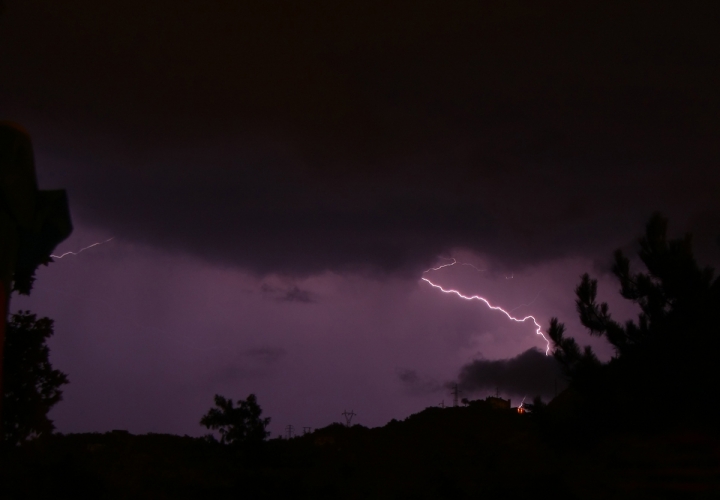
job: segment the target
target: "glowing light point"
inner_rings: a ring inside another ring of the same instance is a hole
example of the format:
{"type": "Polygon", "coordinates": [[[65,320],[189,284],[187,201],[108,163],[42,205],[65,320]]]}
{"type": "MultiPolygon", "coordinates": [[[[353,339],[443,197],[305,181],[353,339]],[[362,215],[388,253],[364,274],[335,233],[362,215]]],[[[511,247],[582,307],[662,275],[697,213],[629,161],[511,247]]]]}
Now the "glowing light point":
{"type": "Polygon", "coordinates": [[[517,409],[518,414],[524,414],[525,412],[524,406],[524,402],[526,398],[526,396],[524,396],[523,399],[517,409]]]}

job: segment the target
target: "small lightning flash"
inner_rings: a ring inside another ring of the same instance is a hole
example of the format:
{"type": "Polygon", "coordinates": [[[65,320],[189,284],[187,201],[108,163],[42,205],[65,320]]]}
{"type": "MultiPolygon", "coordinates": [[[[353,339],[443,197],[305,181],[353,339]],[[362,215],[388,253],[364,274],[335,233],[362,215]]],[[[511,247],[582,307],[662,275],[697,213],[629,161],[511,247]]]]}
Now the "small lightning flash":
{"type": "Polygon", "coordinates": [[[55,255],[51,254],[50,257],[58,259],[61,259],[69,255],[77,256],[77,255],[86,250],[96,246],[101,245],[110,241],[114,239],[114,236],[106,240],[94,243],[81,249],[76,252],[70,251],[64,253],[60,255],[55,255]]]}

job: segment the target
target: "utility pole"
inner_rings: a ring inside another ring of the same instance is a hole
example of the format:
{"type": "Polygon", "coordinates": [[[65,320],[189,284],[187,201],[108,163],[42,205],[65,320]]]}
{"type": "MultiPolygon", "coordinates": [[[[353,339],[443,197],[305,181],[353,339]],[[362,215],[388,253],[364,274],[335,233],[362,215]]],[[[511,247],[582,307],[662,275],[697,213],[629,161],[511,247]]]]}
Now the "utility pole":
{"type": "Polygon", "coordinates": [[[442,400],[439,406],[444,409],[446,407],[444,403],[444,400],[442,400]]]}
{"type": "Polygon", "coordinates": [[[457,383],[455,383],[451,392],[451,393],[453,397],[453,407],[457,407],[458,406],[459,398],[460,391],[457,383]]]}
{"type": "Polygon", "coordinates": [[[356,416],[356,415],[352,409],[349,413],[345,409],[344,411],[341,415],[345,416],[346,422],[346,426],[349,427],[351,426],[351,422],[353,417],[356,416]]]}
{"type": "Polygon", "coordinates": [[[293,425],[287,425],[286,428],[286,435],[288,440],[292,438],[293,436],[294,429],[293,425]]]}

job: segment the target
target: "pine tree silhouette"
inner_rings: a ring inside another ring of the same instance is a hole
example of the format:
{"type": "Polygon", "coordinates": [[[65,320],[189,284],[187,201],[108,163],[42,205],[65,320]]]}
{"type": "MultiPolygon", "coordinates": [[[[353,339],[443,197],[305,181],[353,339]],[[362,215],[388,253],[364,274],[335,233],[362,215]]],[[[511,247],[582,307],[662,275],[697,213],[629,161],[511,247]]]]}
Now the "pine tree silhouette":
{"type": "Polygon", "coordinates": [[[716,362],[720,342],[720,279],[714,278],[713,268],[698,266],[692,252],[692,237],[688,234],[678,239],[667,240],[667,218],[655,213],[646,226],[645,234],[639,241],[639,258],[646,268],[645,272],[633,272],[628,258],[619,250],[615,251],[612,271],[620,282],[620,294],[640,307],[639,319],[621,324],[612,318],[607,303],[597,303],[597,281],[585,273],[576,289],[576,306],[582,323],[592,335],[605,337],[614,349],[614,355],[608,363],[600,363],[590,347],[580,348],[575,339],[565,336],[565,326],[552,317],[548,333],[555,347],[554,356],[561,363],[573,389],[583,396],[583,416],[595,415],[593,420],[616,425],[628,426],[675,420],[709,421],[702,416],[714,414],[718,404],[713,396],[716,380],[720,380],[720,363],[716,362]]]}

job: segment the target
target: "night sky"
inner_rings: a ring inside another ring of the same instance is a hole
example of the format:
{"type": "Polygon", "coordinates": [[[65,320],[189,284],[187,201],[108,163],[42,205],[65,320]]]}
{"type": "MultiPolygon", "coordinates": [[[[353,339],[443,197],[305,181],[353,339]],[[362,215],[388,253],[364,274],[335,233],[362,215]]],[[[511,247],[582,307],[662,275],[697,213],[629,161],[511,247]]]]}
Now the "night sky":
{"type": "Polygon", "coordinates": [[[471,303],[431,287],[422,277],[469,295],[477,294],[521,317],[531,313],[544,328],[557,315],[583,344],[605,345],[585,333],[576,318],[573,289],[584,271],[600,279],[600,298],[609,301],[620,320],[633,316],[633,308],[618,301],[617,286],[608,270],[615,247],[631,252],[649,217],[657,209],[669,217],[673,236],[691,230],[700,262],[720,265],[720,17],[715,2],[625,1],[405,1],[325,2],[6,0],[0,23],[0,118],[21,122],[33,137],[40,188],[68,190],[75,231],[54,253],[61,254],[114,238],[41,269],[31,297],[14,297],[10,309],[27,308],[56,320],[50,359],[70,377],[62,401],[51,414],[60,432],[107,431],[205,433],[198,423],[217,393],[236,399],[255,392],[276,436],[286,425],[320,427],[342,419],[342,410],[355,410],[356,422],[373,427],[451,399],[447,385],[457,381],[469,399],[500,393],[517,404],[525,396],[553,396],[557,376],[531,321],[516,323],[476,301],[471,303]]]}

